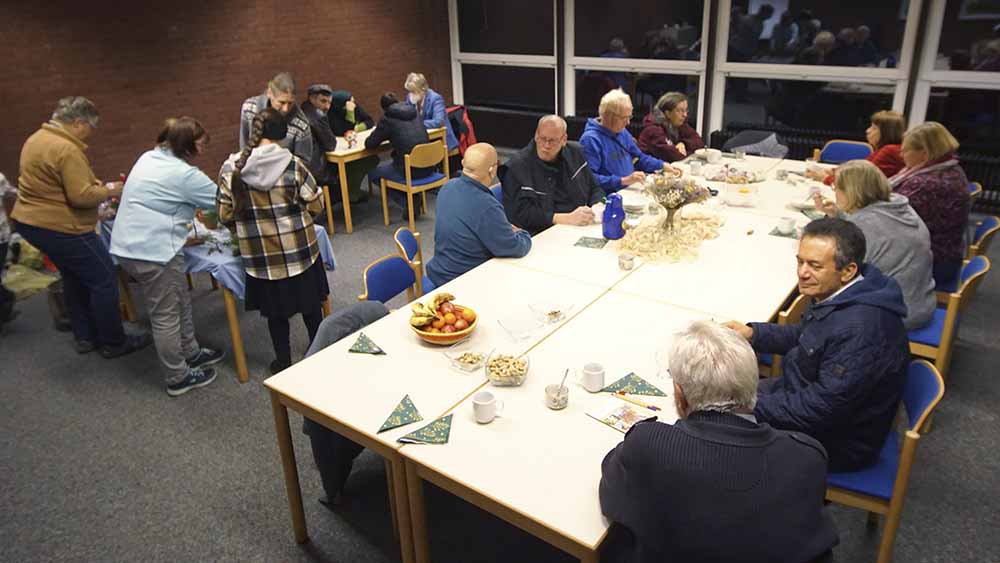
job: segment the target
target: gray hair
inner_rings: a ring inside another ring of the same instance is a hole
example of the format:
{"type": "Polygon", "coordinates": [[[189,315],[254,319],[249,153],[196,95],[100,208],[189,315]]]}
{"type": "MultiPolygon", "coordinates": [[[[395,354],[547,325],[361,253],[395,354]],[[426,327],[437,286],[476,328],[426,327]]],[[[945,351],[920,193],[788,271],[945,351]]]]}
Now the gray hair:
{"type": "Polygon", "coordinates": [[[553,114],[549,114],[544,116],[539,119],[536,129],[536,131],[546,124],[553,124],[560,128],[564,134],[567,130],[567,124],[565,120],[561,117],[553,114]]]}
{"type": "Polygon", "coordinates": [[[404,89],[409,92],[417,92],[424,93],[430,88],[424,75],[420,73],[409,73],[404,83],[404,89]]]}
{"type": "Polygon", "coordinates": [[[99,114],[95,105],[87,98],[80,96],[69,96],[59,100],[52,115],[52,120],[67,124],[71,124],[77,120],[83,120],[91,126],[96,129],[99,118],[99,114]]]}
{"type": "Polygon", "coordinates": [[[602,116],[606,115],[612,111],[620,111],[627,106],[632,106],[631,99],[628,94],[624,92],[621,88],[616,88],[604,94],[600,101],[598,114],[602,116]]]}
{"type": "Polygon", "coordinates": [[[282,93],[286,93],[295,94],[295,85],[293,75],[289,72],[280,72],[273,77],[268,83],[267,87],[273,94],[282,93]]]}
{"type": "Polygon", "coordinates": [[[675,334],[669,355],[669,369],[674,382],[683,392],[691,413],[698,410],[728,412],[743,409],[752,410],[756,403],[757,395],[758,369],[757,358],[748,342],[736,332],[711,321],[695,321],[683,330],[675,334]]]}

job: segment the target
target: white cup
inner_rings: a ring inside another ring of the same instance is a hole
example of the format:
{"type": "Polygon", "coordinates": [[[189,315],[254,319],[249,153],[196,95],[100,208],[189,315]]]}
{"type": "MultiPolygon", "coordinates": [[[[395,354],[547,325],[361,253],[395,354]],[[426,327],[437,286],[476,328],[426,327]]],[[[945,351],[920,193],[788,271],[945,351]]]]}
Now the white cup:
{"type": "Polygon", "coordinates": [[[779,221],[777,228],[779,232],[786,235],[790,234],[794,232],[796,227],[796,220],[791,217],[782,217],[779,221]]]}
{"type": "Polygon", "coordinates": [[[594,393],[601,391],[605,386],[604,381],[605,371],[603,365],[595,362],[591,362],[584,365],[583,369],[578,371],[577,381],[589,392],[594,393]]]}
{"type": "Polygon", "coordinates": [[[690,163],[689,168],[690,174],[693,176],[702,176],[702,162],[695,160],[690,163]]]}
{"type": "Polygon", "coordinates": [[[492,422],[503,410],[504,405],[503,401],[498,401],[494,395],[488,391],[482,391],[477,393],[473,397],[473,404],[474,416],[477,423],[484,424],[492,422]]]}

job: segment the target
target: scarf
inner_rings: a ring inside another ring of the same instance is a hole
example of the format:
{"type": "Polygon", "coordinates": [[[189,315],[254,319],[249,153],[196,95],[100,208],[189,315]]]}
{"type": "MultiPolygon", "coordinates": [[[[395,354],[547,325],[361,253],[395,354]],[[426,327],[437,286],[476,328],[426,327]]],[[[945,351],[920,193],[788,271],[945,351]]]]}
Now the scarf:
{"type": "Polygon", "coordinates": [[[907,181],[914,177],[939,171],[956,166],[960,163],[954,154],[949,154],[934,162],[930,162],[923,165],[911,168],[905,168],[889,179],[890,185],[893,190],[907,181]]]}

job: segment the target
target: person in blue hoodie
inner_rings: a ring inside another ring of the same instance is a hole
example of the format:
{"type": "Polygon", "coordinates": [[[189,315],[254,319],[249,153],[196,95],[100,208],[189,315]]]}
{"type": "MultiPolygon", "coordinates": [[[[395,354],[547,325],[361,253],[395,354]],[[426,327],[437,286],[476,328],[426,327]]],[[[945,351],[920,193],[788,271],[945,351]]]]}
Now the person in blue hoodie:
{"type": "MultiPolygon", "coordinates": [[[[501,204],[488,187],[497,183],[498,156],[495,147],[485,143],[478,143],[468,148],[462,161],[462,176],[448,181],[442,188],[436,202],[435,247],[434,257],[427,263],[427,275],[435,288],[463,274],[494,257],[508,257],[519,258],[525,256],[531,248],[531,238],[528,232],[510,224],[501,204]]],[[[425,286],[424,292],[434,289],[425,286]]]]}
{"type": "Polygon", "coordinates": [[[661,170],[680,175],[679,171],[673,168],[670,164],[642,152],[627,127],[632,117],[633,106],[628,94],[619,88],[606,93],[602,98],[599,107],[599,118],[589,118],[580,140],[591,171],[606,194],[617,192],[626,187],[643,181],[646,173],[653,173],[661,170]]]}
{"type": "Polygon", "coordinates": [[[758,353],[783,354],[783,376],[760,381],[754,416],[776,428],[803,432],[818,440],[829,453],[829,471],[856,471],[874,465],[890,430],[901,398],[907,368],[910,361],[908,338],[902,323],[907,311],[899,284],[872,265],[863,263],[866,252],[865,236],[856,224],[837,218],[824,218],[809,223],[804,230],[797,255],[799,292],[813,300],[798,324],[750,323],[746,325],[732,321],[725,324],[743,335],[758,353]]]}

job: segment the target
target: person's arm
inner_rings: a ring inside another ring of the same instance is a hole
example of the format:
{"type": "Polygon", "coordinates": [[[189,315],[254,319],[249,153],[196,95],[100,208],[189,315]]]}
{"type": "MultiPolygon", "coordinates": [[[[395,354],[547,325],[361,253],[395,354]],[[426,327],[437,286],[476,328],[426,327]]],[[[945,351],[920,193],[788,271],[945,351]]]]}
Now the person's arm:
{"type": "Polygon", "coordinates": [[[901,155],[896,147],[885,146],[871,154],[867,159],[877,167],[889,178],[899,172],[904,166],[901,155]]]}
{"type": "Polygon", "coordinates": [[[545,210],[545,198],[551,198],[551,194],[546,194],[536,191],[530,181],[526,181],[517,168],[509,166],[503,179],[504,209],[510,222],[515,225],[532,232],[537,232],[552,226],[552,213],[545,210]]]}
{"type": "Polygon", "coordinates": [[[65,151],[59,163],[60,173],[68,204],[73,208],[84,209],[94,209],[109,198],[109,191],[95,176],[90,166],[89,161],[83,152],[77,150],[65,151]]]}
{"type": "Polygon", "coordinates": [[[753,322],[748,324],[752,331],[752,336],[749,341],[756,352],[771,353],[783,355],[797,345],[801,330],[801,324],[780,325],[775,323],[761,323],[753,322]]]}
{"type": "Polygon", "coordinates": [[[639,483],[642,479],[638,472],[642,468],[641,458],[649,453],[649,448],[653,446],[648,438],[649,431],[653,429],[653,423],[639,422],[632,427],[621,442],[605,456],[601,466],[601,477],[599,485],[599,500],[602,513],[610,520],[634,530],[636,522],[631,521],[630,515],[638,515],[637,507],[632,504],[638,495],[644,494],[639,483]]]}
{"type": "Polygon", "coordinates": [[[624,187],[619,176],[607,174],[600,174],[603,167],[603,160],[604,156],[599,142],[592,137],[584,136],[580,141],[584,151],[584,155],[591,171],[597,182],[606,194],[614,193],[624,187]]]}
{"type": "Polygon", "coordinates": [[[336,138],[330,126],[329,121],[326,115],[310,120],[310,125],[318,143],[324,152],[328,152],[336,150],[336,138]]]}
{"type": "Polygon", "coordinates": [[[220,222],[231,229],[235,222],[235,218],[233,214],[233,201],[231,187],[231,183],[233,170],[231,165],[228,161],[223,166],[220,172],[216,204],[217,212],[220,222]]]}
{"type": "Polygon", "coordinates": [[[641,151],[632,136],[627,134],[627,148],[632,157],[637,159],[635,164],[635,168],[644,172],[653,173],[663,170],[665,162],[662,160],[646,154],[641,151]]]}
{"type": "Polygon", "coordinates": [[[244,103],[241,107],[239,141],[239,145],[241,152],[245,147],[250,135],[254,113],[252,109],[250,101],[244,103]]]}
{"type": "Polygon", "coordinates": [[[447,117],[445,104],[443,98],[439,95],[430,96],[428,93],[427,99],[424,100],[425,108],[425,114],[428,107],[430,111],[430,118],[424,120],[424,128],[431,129],[445,127],[447,117]]]}
{"type": "Polygon", "coordinates": [[[313,149],[313,141],[311,129],[307,120],[303,118],[295,118],[297,125],[297,135],[294,141],[293,154],[304,161],[308,162],[312,159],[313,149]]]}
{"type": "Polygon", "coordinates": [[[356,121],[354,130],[357,132],[361,132],[373,128],[375,123],[371,116],[358,104],[355,109],[355,121],[356,121]]]}
{"type": "Polygon", "coordinates": [[[384,117],[365,140],[365,149],[373,149],[377,147],[385,141],[390,139],[391,133],[390,127],[387,120],[384,117]]]}
{"type": "Polygon", "coordinates": [[[683,159],[684,155],[671,143],[660,126],[646,126],[640,134],[640,144],[648,153],[665,161],[671,162],[683,159]]]}
{"type": "Polygon", "coordinates": [[[495,205],[488,206],[479,217],[477,232],[480,239],[493,256],[500,257],[520,258],[526,255],[531,247],[531,238],[529,232],[513,227],[506,217],[501,205],[494,200],[495,205]]]}
{"type": "Polygon", "coordinates": [[[200,209],[214,209],[216,205],[216,199],[218,188],[214,182],[198,168],[192,167],[186,174],[184,184],[187,194],[190,203],[200,209]]]}
{"type": "Polygon", "coordinates": [[[684,144],[688,155],[692,155],[694,151],[705,147],[705,143],[697,131],[685,122],[681,127],[679,132],[681,140],[684,144]]]}

